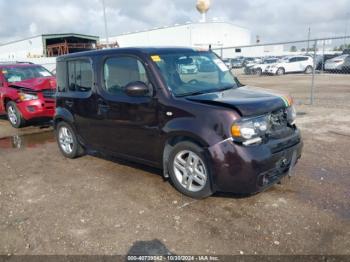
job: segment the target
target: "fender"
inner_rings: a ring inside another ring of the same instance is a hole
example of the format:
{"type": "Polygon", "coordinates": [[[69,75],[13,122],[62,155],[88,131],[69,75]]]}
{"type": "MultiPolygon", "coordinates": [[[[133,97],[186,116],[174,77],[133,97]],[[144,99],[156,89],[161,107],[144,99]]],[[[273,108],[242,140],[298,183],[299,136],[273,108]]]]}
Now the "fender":
{"type": "Polygon", "coordinates": [[[54,118],[54,127],[56,130],[56,126],[58,122],[63,121],[64,121],[74,126],[74,117],[70,111],[62,107],[57,107],[56,110],[54,118]]]}
{"type": "Polygon", "coordinates": [[[2,93],[0,93],[0,114],[6,114],[6,105],[5,101],[8,100],[12,101],[17,102],[18,97],[13,96],[11,97],[7,95],[6,96],[2,93]]]}

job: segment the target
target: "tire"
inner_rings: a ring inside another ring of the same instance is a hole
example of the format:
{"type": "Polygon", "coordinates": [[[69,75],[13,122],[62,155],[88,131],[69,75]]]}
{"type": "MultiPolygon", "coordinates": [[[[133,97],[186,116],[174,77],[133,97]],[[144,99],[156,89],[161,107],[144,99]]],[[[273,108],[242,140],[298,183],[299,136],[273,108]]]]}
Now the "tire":
{"type": "Polygon", "coordinates": [[[73,159],[83,155],[85,152],[84,148],[82,147],[77,138],[76,134],[74,130],[68,123],[64,122],[60,122],[57,124],[56,131],[56,139],[60,150],[63,155],[68,158],[73,159]]]}
{"type": "Polygon", "coordinates": [[[24,126],[25,124],[25,119],[24,119],[15,102],[11,101],[7,103],[6,106],[7,117],[11,125],[15,128],[20,128],[24,126]]]}
{"type": "Polygon", "coordinates": [[[260,76],[262,75],[262,69],[261,68],[257,68],[255,71],[255,75],[260,76]]]}
{"type": "Polygon", "coordinates": [[[168,165],[169,174],[173,185],[180,192],[192,198],[200,199],[208,197],[214,193],[211,186],[211,172],[210,163],[203,148],[191,142],[186,141],[178,143],[174,146],[170,154],[168,165]]]}
{"type": "Polygon", "coordinates": [[[306,74],[310,74],[313,73],[313,67],[311,66],[307,66],[305,69],[304,73],[306,74]]]}
{"type": "Polygon", "coordinates": [[[285,69],[281,67],[277,69],[279,70],[276,71],[276,75],[284,75],[285,73],[285,69]]]}

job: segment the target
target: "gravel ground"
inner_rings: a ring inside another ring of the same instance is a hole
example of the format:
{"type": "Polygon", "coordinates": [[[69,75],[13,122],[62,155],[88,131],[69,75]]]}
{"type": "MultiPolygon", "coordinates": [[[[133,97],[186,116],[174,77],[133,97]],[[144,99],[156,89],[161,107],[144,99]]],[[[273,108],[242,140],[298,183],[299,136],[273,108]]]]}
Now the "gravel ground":
{"type": "Polygon", "coordinates": [[[176,254],[350,254],[350,84],[350,76],[316,76],[316,98],[314,106],[307,105],[311,76],[300,75],[294,76],[288,75],[280,77],[240,77],[243,83],[292,93],[295,97],[299,114],[298,124],[302,131],[305,145],[303,155],[296,168],[294,177],[262,193],[249,197],[221,194],[199,201],[183,196],[161,177],[161,171],[143,166],[105,157],[88,155],[75,160],[64,159],[58,149],[50,128],[30,127],[20,131],[12,129],[4,119],[0,119],[0,254],[125,254],[145,250],[155,253],[169,252],[176,254]]]}

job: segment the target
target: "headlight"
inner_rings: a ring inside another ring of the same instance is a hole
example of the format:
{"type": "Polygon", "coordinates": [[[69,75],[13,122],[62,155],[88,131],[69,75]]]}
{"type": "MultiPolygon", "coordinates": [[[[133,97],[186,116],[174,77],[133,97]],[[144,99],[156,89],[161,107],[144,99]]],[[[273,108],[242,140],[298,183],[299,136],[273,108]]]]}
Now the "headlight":
{"type": "Polygon", "coordinates": [[[287,118],[288,122],[290,125],[294,125],[295,123],[297,114],[296,111],[295,107],[293,105],[287,108],[287,118]]]}
{"type": "Polygon", "coordinates": [[[259,117],[245,120],[239,121],[233,124],[231,128],[231,133],[234,139],[240,142],[246,141],[247,140],[251,140],[261,142],[261,138],[268,132],[269,128],[269,122],[267,116],[261,116],[263,117],[259,117]]]}
{"type": "Polygon", "coordinates": [[[20,92],[19,95],[19,99],[22,101],[27,101],[34,100],[38,99],[38,96],[34,94],[32,94],[20,92]]]}

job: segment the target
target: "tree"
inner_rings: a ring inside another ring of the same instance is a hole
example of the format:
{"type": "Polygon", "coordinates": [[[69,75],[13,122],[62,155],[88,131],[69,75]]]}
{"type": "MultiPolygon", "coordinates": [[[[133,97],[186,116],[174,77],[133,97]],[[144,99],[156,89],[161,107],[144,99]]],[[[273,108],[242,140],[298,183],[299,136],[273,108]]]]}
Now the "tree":
{"type": "Polygon", "coordinates": [[[290,52],[297,52],[297,47],[293,45],[293,46],[290,47],[290,52]]]}

